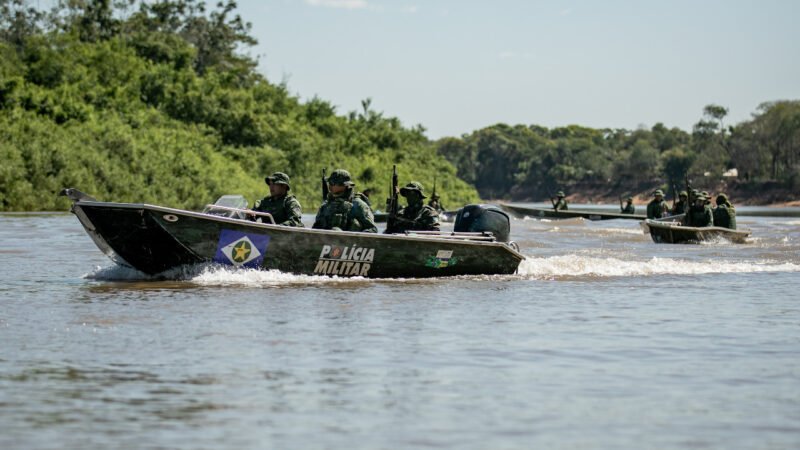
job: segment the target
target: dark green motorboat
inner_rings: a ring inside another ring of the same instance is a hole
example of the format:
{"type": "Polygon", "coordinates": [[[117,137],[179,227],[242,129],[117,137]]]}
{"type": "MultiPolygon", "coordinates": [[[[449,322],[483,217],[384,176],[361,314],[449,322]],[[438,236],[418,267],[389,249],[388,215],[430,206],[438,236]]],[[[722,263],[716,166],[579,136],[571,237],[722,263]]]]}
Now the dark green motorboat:
{"type": "Polygon", "coordinates": [[[710,227],[695,227],[685,226],[678,220],[652,220],[648,219],[641,223],[645,234],[649,233],[653,241],[657,243],[697,243],[719,239],[723,239],[730,242],[737,243],[745,243],[747,238],[751,235],[751,230],[734,230],[726,228],[712,226],[710,227]]]}
{"type": "Polygon", "coordinates": [[[378,278],[432,277],[486,274],[514,274],[524,257],[512,242],[499,242],[493,233],[477,231],[461,232],[417,232],[399,235],[387,235],[288,227],[246,220],[249,210],[217,204],[207,206],[203,213],[146,204],[101,202],[71,188],[61,192],[73,200],[72,210],[98,247],[116,262],[150,274],[156,274],[179,266],[213,262],[239,267],[270,269],[299,274],[378,278]]]}
{"type": "Polygon", "coordinates": [[[500,206],[503,210],[510,213],[518,218],[523,218],[527,217],[536,218],[561,219],[582,218],[594,221],[599,220],[627,219],[628,220],[642,220],[647,219],[645,215],[613,213],[597,211],[581,210],[561,210],[557,211],[552,208],[547,208],[525,207],[501,203],[500,206]]]}

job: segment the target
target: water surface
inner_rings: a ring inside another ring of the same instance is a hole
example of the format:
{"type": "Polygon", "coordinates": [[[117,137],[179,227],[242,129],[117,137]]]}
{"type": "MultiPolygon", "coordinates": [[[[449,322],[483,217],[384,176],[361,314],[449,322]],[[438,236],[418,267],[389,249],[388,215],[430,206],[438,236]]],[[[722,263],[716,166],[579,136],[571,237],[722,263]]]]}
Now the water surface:
{"type": "Polygon", "coordinates": [[[783,449],[800,448],[800,219],[778,217],[739,217],[739,227],[754,230],[749,244],[658,245],[642,234],[636,221],[513,220],[512,235],[528,257],[517,275],[464,277],[432,280],[369,280],[300,276],[276,272],[237,271],[213,267],[193,267],[158,281],[113,264],[100,253],[72,215],[0,215],[0,448],[326,448],[783,449]]]}

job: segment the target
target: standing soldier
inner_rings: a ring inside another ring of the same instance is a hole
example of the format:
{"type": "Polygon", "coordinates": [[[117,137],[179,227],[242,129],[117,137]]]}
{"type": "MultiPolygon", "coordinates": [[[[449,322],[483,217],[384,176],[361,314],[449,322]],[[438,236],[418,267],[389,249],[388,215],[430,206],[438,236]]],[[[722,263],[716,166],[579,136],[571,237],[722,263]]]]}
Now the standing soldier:
{"type": "Polygon", "coordinates": [[[368,204],[362,200],[360,195],[354,194],[353,189],[355,185],[351,180],[350,172],[339,169],[333,172],[327,180],[328,192],[326,200],[319,209],[314,223],[313,228],[321,229],[378,233],[375,225],[372,211],[368,204]]]}
{"type": "Polygon", "coordinates": [[[565,198],[565,195],[563,191],[558,191],[556,195],[558,200],[556,202],[552,197],[551,200],[555,211],[564,210],[564,211],[568,210],[568,204],[565,198]]]}
{"type": "Polygon", "coordinates": [[[657,189],[653,194],[655,198],[649,202],[647,206],[647,219],[659,219],[665,216],[669,208],[666,202],[663,198],[663,192],[661,189],[657,189]]]}
{"type": "Polygon", "coordinates": [[[713,222],[715,226],[727,228],[734,230],[736,229],[735,209],[724,193],[720,193],[716,198],[716,206],[713,210],[713,222]]]}
{"type": "MultiPolygon", "coordinates": [[[[290,189],[289,178],[287,174],[280,172],[275,172],[274,174],[265,178],[265,182],[269,185],[270,195],[261,200],[256,202],[253,208],[254,211],[265,212],[271,214],[275,223],[281,225],[299,227],[304,227],[301,218],[301,206],[296,198],[292,195],[287,195],[290,189]]],[[[252,217],[254,221],[256,217],[252,217]]]]}
{"type": "Polygon", "coordinates": [[[674,204],[670,214],[674,215],[678,215],[686,213],[688,205],[688,195],[686,191],[681,191],[679,195],[679,201],[674,204]]]}
{"type": "Polygon", "coordinates": [[[422,184],[418,182],[411,182],[399,190],[400,195],[406,198],[408,205],[400,210],[397,215],[389,219],[385,233],[401,233],[412,230],[421,231],[440,231],[440,226],[438,219],[438,213],[432,206],[424,205],[423,200],[426,198],[422,184]]]}
{"type": "Polygon", "coordinates": [[[635,214],[635,207],[633,204],[633,199],[632,197],[628,197],[626,201],[625,207],[621,207],[621,213],[624,214],[635,214]]]}
{"type": "Polygon", "coordinates": [[[714,225],[713,214],[711,208],[707,203],[707,198],[700,193],[695,196],[693,194],[694,202],[688,209],[684,221],[687,226],[694,227],[705,227],[714,225]]]}

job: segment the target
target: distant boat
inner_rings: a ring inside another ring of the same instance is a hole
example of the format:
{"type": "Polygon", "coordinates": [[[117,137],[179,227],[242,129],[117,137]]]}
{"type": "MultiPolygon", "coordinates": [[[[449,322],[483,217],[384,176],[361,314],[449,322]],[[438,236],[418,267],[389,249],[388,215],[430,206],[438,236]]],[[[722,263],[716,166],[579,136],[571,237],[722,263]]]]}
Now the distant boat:
{"type": "Polygon", "coordinates": [[[519,218],[529,217],[536,218],[561,219],[582,218],[594,221],[599,220],[627,219],[628,220],[646,220],[646,215],[613,213],[585,210],[561,210],[557,211],[551,208],[524,207],[501,203],[500,207],[504,210],[519,218]]]}
{"type": "Polygon", "coordinates": [[[720,227],[691,227],[682,225],[679,220],[654,220],[648,219],[641,223],[645,234],[649,233],[654,242],[659,243],[698,243],[704,241],[716,240],[721,238],[734,243],[744,243],[751,234],[751,230],[736,230],[720,227]]]}

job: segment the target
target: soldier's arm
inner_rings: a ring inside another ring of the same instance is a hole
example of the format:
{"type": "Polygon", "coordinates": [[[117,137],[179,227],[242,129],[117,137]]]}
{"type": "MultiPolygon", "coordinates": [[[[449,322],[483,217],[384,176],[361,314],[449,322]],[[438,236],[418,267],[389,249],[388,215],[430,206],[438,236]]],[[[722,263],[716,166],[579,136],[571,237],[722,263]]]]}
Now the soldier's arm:
{"type": "Polygon", "coordinates": [[[316,215],[314,225],[313,223],[312,228],[317,229],[325,228],[324,227],[323,216],[323,212],[325,208],[326,203],[323,203],[320,207],[316,215]]]}
{"type": "Polygon", "coordinates": [[[432,231],[440,231],[440,225],[438,221],[438,212],[431,208],[424,208],[421,220],[422,229],[432,231]]]}
{"type": "Polygon", "coordinates": [[[296,198],[291,198],[288,202],[287,208],[288,210],[287,215],[288,219],[280,224],[282,225],[299,227],[303,227],[302,218],[302,210],[301,206],[296,198]]]}
{"type": "Polygon", "coordinates": [[[354,202],[354,208],[355,210],[354,219],[358,220],[360,231],[365,232],[377,233],[377,227],[374,222],[374,217],[370,208],[361,200],[354,202]]]}

